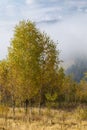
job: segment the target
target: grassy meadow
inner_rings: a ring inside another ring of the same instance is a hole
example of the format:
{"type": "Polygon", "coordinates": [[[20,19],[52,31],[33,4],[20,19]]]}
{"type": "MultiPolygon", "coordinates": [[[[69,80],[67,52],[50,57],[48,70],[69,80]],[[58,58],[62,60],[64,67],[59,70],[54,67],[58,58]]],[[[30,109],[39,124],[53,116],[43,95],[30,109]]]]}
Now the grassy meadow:
{"type": "MultiPolygon", "coordinates": [[[[32,108],[31,112],[29,110],[26,116],[25,113],[24,109],[20,108],[16,108],[15,115],[14,117],[13,114],[13,113],[11,108],[4,109],[0,108],[0,130],[86,130],[87,128],[87,112],[86,108],[78,107],[73,110],[69,110],[63,109],[65,110],[59,109],[60,110],[52,109],[42,108],[40,111],[40,113],[38,113],[38,108],[32,108]]],[[[30,110],[29,108],[27,109],[30,110]]]]}

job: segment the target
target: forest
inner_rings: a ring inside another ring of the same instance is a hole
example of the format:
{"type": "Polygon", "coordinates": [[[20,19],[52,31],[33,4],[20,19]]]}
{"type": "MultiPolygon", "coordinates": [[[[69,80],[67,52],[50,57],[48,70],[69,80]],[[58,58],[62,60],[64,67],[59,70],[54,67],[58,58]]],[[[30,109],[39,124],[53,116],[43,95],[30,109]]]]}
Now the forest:
{"type": "MultiPolygon", "coordinates": [[[[23,109],[25,114],[24,119],[26,122],[27,118],[28,117],[29,121],[33,121],[32,116],[28,116],[28,115],[32,115],[32,109],[37,108],[38,108],[38,115],[42,114],[41,113],[41,109],[43,108],[47,108],[50,112],[51,109],[57,110],[59,109],[64,110],[71,110],[76,108],[79,106],[85,106],[86,108],[87,102],[87,73],[86,71],[87,69],[83,68],[84,70],[84,74],[80,73],[79,74],[75,73],[77,72],[74,65],[66,72],[62,66],[61,65],[62,59],[59,58],[60,52],[58,48],[58,43],[55,43],[45,32],[41,32],[32,21],[22,21],[15,27],[14,32],[14,34],[9,47],[8,50],[8,54],[6,58],[6,59],[0,61],[0,118],[3,114],[6,120],[8,116],[7,114],[10,107],[12,110],[12,117],[15,121],[16,119],[16,113],[17,109],[23,109]],[[77,74],[72,76],[69,72],[71,71],[72,73],[72,69],[74,74],[77,74]],[[79,78],[80,74],[82,74],[82,77],[83,78],[79,78]],[[73,77],[76,76],[75,78],[73,77]],[[5,111],[6,113],[3,112],[5,111]]],[[[78,72],[80,72],[80,67],[76,67],[78,68],[78,72]]],[[[77,61],[76,64],[77,66],[77,61]]]]}

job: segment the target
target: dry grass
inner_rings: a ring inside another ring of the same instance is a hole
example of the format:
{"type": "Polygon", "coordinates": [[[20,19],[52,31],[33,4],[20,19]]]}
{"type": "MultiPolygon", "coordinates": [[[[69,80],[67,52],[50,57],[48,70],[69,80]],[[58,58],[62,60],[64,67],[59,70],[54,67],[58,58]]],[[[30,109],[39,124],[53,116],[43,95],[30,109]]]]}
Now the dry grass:
{"type": "Polygon", "coordinates": [[[48,109],[41,109],[41,113],[39,116],[38,111],[38,109],[37,108],[33,108],[32,111],[31,119],[29,121],[29,116],[26,117],[24,113],[24,111],[21,107],[21,109],[16,108],[16,110],[15,121],[12,117],[13,115],[11,107],[8,112],[7,117],[6,116],[3,111],[3,115],[2,117],[0,112],[0,130],[87,130],[87,121],[83,118],[84,116],[82,115],[86,114],[82,110],[80,111],[80,108],[70,112],[69,111],[59,110],[51,110],[49,113],[48,109]],[[81,112],[82,111],[82,114],[81,112]]]}

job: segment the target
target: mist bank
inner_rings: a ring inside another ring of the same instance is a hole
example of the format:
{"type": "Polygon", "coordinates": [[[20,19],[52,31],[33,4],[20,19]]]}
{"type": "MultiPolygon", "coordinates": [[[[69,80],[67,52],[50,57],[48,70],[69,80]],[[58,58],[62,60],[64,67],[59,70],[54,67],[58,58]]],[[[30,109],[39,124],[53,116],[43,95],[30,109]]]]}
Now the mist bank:
{"type": "Polygon", "coordinates": [[[74,80],[78,82],[82,81],[80,80],[87,78],[85,76],[87,73],[87,58],[85,55],[84,57],[83,56],[75,58],[74,62],[72,62],[74,63],[67,67],[67,69],[65,71],[66,75],[70,75],[72,78],[74,80]]]}
{"type": "Polygon", "coordinates": [[[65,62],[63,63],[65,68],[66,68],[72,64],[74,63],[74,61],[77,57],[81,57],[82,55],[82,57],[87,56],[87,48],[86,50],[87,46],[87,14],[79,13],[81,14],[75,14],[71,16],[70,15],[66,17],[63,18],[62,21],[60,21],[54,24],[40,24],[38,25],[41,30],[47,32],[48,35],[51,36],[52,39],[54,39],[54,41],[59,43],[58,46],[58,47],[60,51],[60,59],[61,59],[65,62]]]}
{"type": "MultiPolygon", "coordinates": [[[[86,57],[87,53],[87,21],[87,14],[79,13],[81,14],[73,14],[71,17],[70,15],[63,18],[59,21],[55,23],[51,23],[49,24],[45,22],[46,23],[41,23],[37,24],[36,22],[38,28],[43,32],[43,31],[47,33],[51,38],[52,39],[56,42],[58,42],[58,48],[60,51],[60,59],[64,61],[63,64],[64,64],[64,68],[66,68],[72,64],[73,64],[74,60],[76,57],[80,57],[85,55],[86,57]]],[[[1,27],[1,32],[3,32],[1,36],[0,53],[0,59],[1,59],[5,58],[8,52],[8,50],[7,49],[10,44],[10,39],[12,38],[13,32],[13,27],[15,27],[15,23],[10,26],[6,25],[4,29],[2,28],[1,27]]]]}

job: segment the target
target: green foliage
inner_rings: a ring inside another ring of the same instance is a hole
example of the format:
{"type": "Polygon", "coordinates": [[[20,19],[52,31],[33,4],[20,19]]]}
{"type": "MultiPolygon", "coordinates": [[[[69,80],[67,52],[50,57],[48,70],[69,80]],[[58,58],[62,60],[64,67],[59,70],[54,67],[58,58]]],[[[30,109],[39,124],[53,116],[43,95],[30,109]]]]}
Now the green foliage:
{"type": "Polygon", "coordinates": [[[58,79],[59,67],[59,62],[60,64],[59,57],[59,50],[56,49],[56,43],[53,42],[47,34],[43,33],[40,32],[39,29],[36,28],[35,24],[29,21],[22,21],[15,27],[14,34],[14,35],[11,41],[11,44],[9,48],[8,59],[7,58],[9,65],[9,76],[8,74],[9,80],[9,85],[10,91],[12,98],[13,101],[19,102],[19,100],[23,102],[26,102],[27,100],[27,106],[30,100],[30,102],[32,101],[36,102],[38,99],[38,103],[39,105],[44,102],[45,94],[49,92],[51,90],[55,92],[58,88],[58,79]]]}
{"type": "MultiPolygon", "coordinates": [[[[21,21],[15,28],[13,37],[11,40],[11,44],[8,50],[8,55],[6,60],[4,60],[0,61],[0,102],[3,104],[9,105],[13,106],[13,112],[15,107],[16,106],[20,106],[21,103],[26,103],[26,108],[30,103],[30,107],[33,103],[33,106],[37,104],[38,104],[40,109],[40,105],[46,105],[51,108],[52,107],[56,106],[59,104],[74,104],[79,102],[84,103],[82,102],[87,102],[87,84],[86,75],[85,73],[85,78],[78,83],[73,80],[70,76],[66,76],[64,72],[64,70],[60,65],[59,52],[57,44],[52,40],[51,39],[47,34],[40,32],[38,28],[36,28],[36,25],[30,21],[21,21]]],[[[81,64],[76,62],[76,67],[80,68],[81,66],[82,68],[82,61],[81,64]]],[[[80,69],[77,71],[81,72],[83,71],[79,71],[80,69]]],[[[77,78],[79,77],[77,74],[77,78]]]]}
{"type": "Polygon", "coordinates": [[[50,93],[48,93],[45,95],[47,100],[46,104],[49,109],[52,107],[57,107],[58,105],[57,101],[58,95],[56,92],[52,94],[50,93]]]}
{"type": "Polygon", "coordinates": [[[49,101],[55,101],[56,100],[58,96],[57,93],[52,94],[48,93],[46,95],[46,99],[49,101]]]}
{"type": "Polygon", "coordinates": [[[77,96],[79,101],[82,102],[87,102],[87,81],[83,79],[83,80],[80,81],[79,86],[77,92],[77,96]]]}

